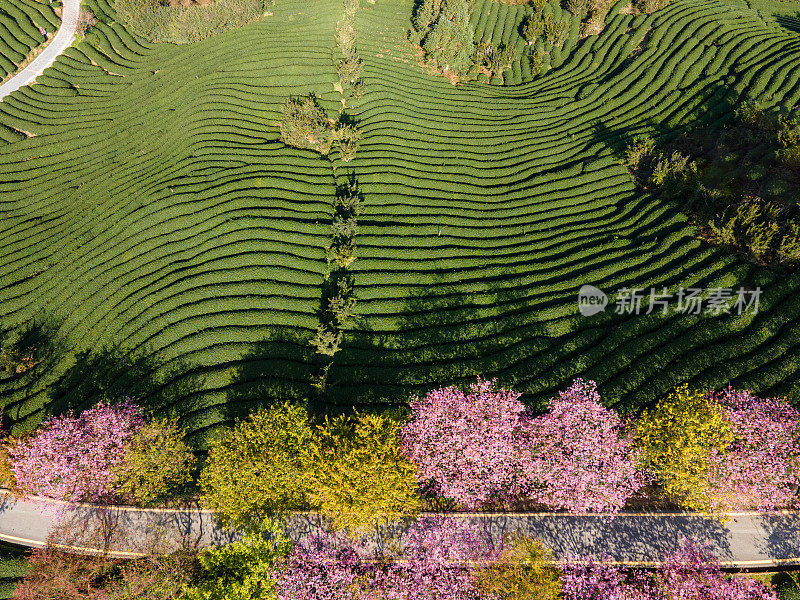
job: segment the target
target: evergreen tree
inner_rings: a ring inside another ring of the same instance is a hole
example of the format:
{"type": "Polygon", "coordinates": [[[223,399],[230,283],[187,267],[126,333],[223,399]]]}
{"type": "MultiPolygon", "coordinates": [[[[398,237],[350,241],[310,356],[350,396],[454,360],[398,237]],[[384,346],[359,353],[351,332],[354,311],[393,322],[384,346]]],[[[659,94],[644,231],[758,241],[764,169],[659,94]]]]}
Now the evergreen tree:
{"type": "Polygon", "coordinates": [[[470,23],[470,12],[468,7],[467,0],[444,0],[440,15],[423,41],[423,48],[428,58],[436,63],[442,71],[455,73],[459,75],[465,75],[472,64],[472,57],[475,51],[474,36],[474,29],[470,23]]]}

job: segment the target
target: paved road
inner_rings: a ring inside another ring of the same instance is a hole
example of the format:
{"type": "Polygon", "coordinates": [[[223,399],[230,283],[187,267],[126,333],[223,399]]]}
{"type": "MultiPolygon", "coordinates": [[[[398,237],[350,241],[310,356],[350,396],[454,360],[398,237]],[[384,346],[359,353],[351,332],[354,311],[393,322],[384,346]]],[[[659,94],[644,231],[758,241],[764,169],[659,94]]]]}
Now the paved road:
{"type": "MultiPolygon", "coordinates": [[[[723,523],[693,513],[648,513],[620,515],[612,519],[595,515],[572,515],[565,513],[495,514],[452,516],[480,522],[497,541],[507,532],[521,530],[535,534],[554,550],[556,558],[584,555],[607,555],[612,561],[637,566],[657,565],[661,555],[674,548],[682,537],[696,536],[711,543],[711,548],[726,567],[800,566],[800,512],[779,513],[745,513],[733,515],[723,523]]],[[[199,547],[231,541],[234,536],[216,526],[209,512],[198,510],[144,510],[119,507],[104,509],[88,505],[75,506],[51,501],[44,503],[28,500],[15,501],[10,495],[3,495],[0,504],[0,540],[32,547],[42,546],[51,533],[59,543],[78,551],[105,550],[115,556],[130,557],[179,547],[183,544],[199,547]]],[[[288,518],[287,531],[291,539],[298,540],[319,529],[320,521],[316,515],[298,514],[288,518]]],[[[398,526],[389,531],[374,532],[370,545],[385,546],[391,538],[402,546],[404,527],[398,526]]]]}
{"type": "Polygon", "coordinates": [[[65,49],[71,45],[75,37],[78,18],[80,10],[80,0],[63,0],[62,21],[54,38],[39,56],[34,59],[31,63],[4,84],[0,85],[0,101],[7,96],[20,88],[33,82],[43,71],[54,63],[56,59],[65,49]]]}

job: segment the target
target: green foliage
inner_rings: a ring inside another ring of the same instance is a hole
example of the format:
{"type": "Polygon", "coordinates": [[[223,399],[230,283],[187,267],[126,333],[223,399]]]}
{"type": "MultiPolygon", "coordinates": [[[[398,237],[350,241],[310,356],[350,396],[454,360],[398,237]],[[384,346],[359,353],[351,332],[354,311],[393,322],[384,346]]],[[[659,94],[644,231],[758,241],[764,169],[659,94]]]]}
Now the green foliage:
{"type": "Polygon", "coordinates": [[[537,14],[526,17],[522,25],[522,34],[528,45],[533,45],[539,36],[543,35],[544,31],[544,22],[539,12],[537,14]]]}
{"type": "Polygon", "coordinates": [[[104,579],[102,589],[97,596],[97,600],[172,600],[183,599],[185,590],[195,576],[197,558],[195,553],[178,552],[169,555],[151,556],[122,563],[110,568],[104,579]]]}
{"type": "Polygon", "coordinates": [[[305,458],[310,483],[309,496],[312,502],[328,518],[335,529],[344,529],[356,534],[378,523],[415,514],[420,509],[420,500],[417,491],[416,467],[401,454],[398,438],[400,423],[384,416],[357,414],[353,417],[344,416],[326,420],[317,429],[312,441],[306,449],[305,458]]]}
{"type": "Polygon", "coordinates": [[[636,10],[641,13],[650,14],[664,8],[670,4],[670,0],[634,0],[633,5],[636,10]]]}
{"type": "Polygon", "coordinates": [[[326,324],[321,323],[317,327],[315,335],[309,342],[315,349],[317,353],[325,356],[332,357],[340,350],[343,333],[326,324]]]}
{"type": "Polygon", "coordinates": [[[543,25],[543,34],[547,42],[551,43],[555,47],[561,47],[567,39],[571,25],[571,19],[567,17],[561,19],[557,19],[549,14],[545,14],[542,19],[543,25]]]}
{"type": "MultiPolygon", "coordinates": [[[[357,37],[355,18],[361,0],[344,0],[343,5],[344,17],[337,24],[335,35],[336,42],[341,52],[341,57],[336,61],[336,65],[342,91],[346,88],[354,92],[358,90],[357,95],[363,92],[361,79],[364,68],[356,47],[357,37]]],[[[350,159],[343,156],[343,160],[350,159]]],[[[354,147],[351,153],[355,153],[354,147]]],[[[343,150],[343,155],[347,152],[343,150]]]]}
{"type": "Polygon", "coordinates": [[[418,7],[412,18],[412,22],[414,29],[410,35],[411,40],[416,44],[421,44],[430,31],[431,27],[436,23],[440,16],[443,8],[444,0],[424,0],[418,7]]]}
{"type": "Polygon", "coordinates": [[[223,525],[246,530],[266,518],[307,507],[306,497],[308,486],[303,459],[312,436],[312,430],[307,421],[306,408],[285,402],[252,414],[247,419],[224,431],[210,446],[208,460],[198,480],[202,491],[201,505],[214,511],[223,525]]]}
{"type": "Polygon", "coordinates": [[[115,0],[116,12],[129,30],[153,42],[163,42],[181,44],[195,42],[244,25],[260,18],[264,11],[264,0],[215,0],[208,6],[171,6],[158,0],[115,0]]]}
{"type": "Polygon", "coordinates": [[[633,174],[639,174],[645,166],[652,162],[655,149],[655,142],[650,136],[639,136],[629,143],[625,151],[625,165],[633,174]]]}
{"type": "Polygon", "coordinates": [[[486,69],[490,75],[502,75],[504,71],[510,69],[515,56],[515,48],[510,46],[502,45],[495,47],[483,43],[476,46],[473,60],[478,66],[486,69]]]}
{"type": "Polygon", "coordinates": [[[30,347],[23,348],[18,344],[9,344],[0,348],[0,369],[11,375],[21,375],[40,363],[36,359],[36,347],[30,347]]]}
{"type": "Polygon", "coordinates": [[[785,208],[778,204],[751,199],[747,199],[740,203],[730,206],[712,218],[708,223],[712,237],[718,244],[734,248],[746,248],[752,261],[765,265],[776,264],[794,265],[800,263],[800,222],[787,218],[785,208]]]}
{"type": "Polygon", "coordinates": [[[331,140],[339,148],[341,160],[345,162],[352,160],[355,156],[360,138],[360,131],[353,125],[349,123],[339,122],[334,128],[331,133],[331,140]]]}
{"type": "Polygon", "coordinates": [[[554,561],[552,552],[533,536],[519,532],[505,535],[502,553],[497,561],[489,563],[474,571],[473,576],[478,584],[489,596],[498,600],[559,600],[562,596],[562,585],[559,577],[560,572],[554,561]]]}
{"type": "Polygon", "coordinates": [[[698,391],[690,391],[686,385],[679,388],[666,399],[659,401],[655,409],[647,410],[638,421],[635,436],[635,442],[644,462],[653,472],[666,494],[690,509],[707,512],[711,505],[707,492],[709,468],[709,458],[712,452],[724,452],[734,440],[731,424],[723,409],[698,391]]]}
{"type": "Polygon", "coordinates": [[[277,523],[271,521],[267,521],[259,527],[244,533],[242,539],[220,546],[213,546],[203,551],[199,556],[201,571],[199,584],[187,589],[184,600],[271,600],[276,598],[273,588],[273,567],[277,559],[286,556],[290,549],[290,543],[277,523]]]}
{"type": "Polygon", "coordinates": [[[113,486],[123,501],[143,506],[152,506],[167,497],[180,486],[190,481],[196,458],[184,440],[184,432],[176,420],[156,419],[146,424],[131,438],[123,460],[111,467],[114,478],[113,486]]]}
{"type": "Polygon", "coordinates": [[[683,199],[687,210],[691,211],[697,222],[701,236],[712,243],[726,247],[754,263],[774,269],[792,270],[800,266],[800,207],[796,199],[800,189],[800,174],[796,168],[800,163],[800,124],[794,115],[772,112],[753,102],[745,102],[735,112],[735,120],[719,133],[711,136],[703,129],[688,132],[674,142],[659,149],[651,138],[638,138],[627,146],[624,163],[642,186],[656,190],[666,197],[683,199]]]}
{"type": "Polygon", "coordinates": [[[293,147],[312,150],[326,156],[334,145],[340,149],[340,156],[343,161],[348,161],[354,158],[360,138],[360,133],[353,124],[349,122],[344,113],[337,122],[328,118],[324,109],[319,105],[317,97],[312,94],[299,98],[289,98],[284,103],[282,120],[280,125],[281,131],[281,140],[288,145],[293,147]]]}
{"type": "Polygon", "coordinates": [[[566,8],[570,13],[579,18],[583,19],[588,13],[590,5],[590,0],[567,0],[566,4],[566,8]]]}
{"type": "Polygon", "coordinates": [[[444,0],[441,12],[422,41],[422,47],[428,60],[435,64],[445,74],[451,73],[458,77],[464,77],[472,64],[472,57],[475,51],[474,36],[474,29],[471,23],[467,0],[444,0]]]}
{"type": "Polygon", "coordinates": [[[281,140],[288,145],[298,148],[312,150],[324,155],[329,154],[333,141],[331,133],[333,123],[328,118],[324,110],[319,104],[317,99],[313,94],[300,98],[288,98],[284,104],[281,125],[281,140]]]}

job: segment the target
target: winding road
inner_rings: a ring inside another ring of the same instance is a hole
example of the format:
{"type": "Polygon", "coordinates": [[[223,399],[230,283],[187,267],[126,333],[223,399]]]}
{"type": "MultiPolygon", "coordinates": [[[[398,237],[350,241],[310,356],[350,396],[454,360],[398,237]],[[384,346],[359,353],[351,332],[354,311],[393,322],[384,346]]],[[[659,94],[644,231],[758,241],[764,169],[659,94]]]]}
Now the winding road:
{"type": "Polygon", "coordinates": [[[80,10],[80,0],[63,0],[63,8],[61,24],[55,36],[45,49],[29,64],[5,83],[0,86],[0,101],[10,94],[31,83],[47,68],[51,66],[62,52],[71,45],[75,38],[80,10]]]}
{"type": "MultiPolygon", "coordinates": [[[[754,568],[800,566],[800,511],[770,512],[731,513],[721,522],[696,513],[676,512],[644,513],[623,513],[613,518],[603,514],[526,513],[451,514],[449,518],[464,519],[478,523],[497,542],[507,532],[522,531],[536,535],[553,550],[556,558],[605,554],[611,562],[628,566],[658,566],[663,554],[674,549],[682,538],[694,536],[709,544],[709,548],[726,568],[754,568]]],[[[232,541],[235,536],[217,526],[210,512],[196,509],[140,509],[129,507],[101,507],[89,504],[72,504],[40,498],[15,501],[7,492],[0,490],[0,540],[22,546],[41,547],[48,538],[66,549],[81,553],[104,551],[113,556],[129,558],[186,546],[202,547],[232,541]]],[[[285,519],[288,538],[296,541],[317,532],[321,524],[319,516],[312,513],[296,513],[285,519]]],[[[406,526],[398,524],[386,530],[377,530],[367,538],[366,549],[379,549],[398,542],[402,548],[406,526]]]]}

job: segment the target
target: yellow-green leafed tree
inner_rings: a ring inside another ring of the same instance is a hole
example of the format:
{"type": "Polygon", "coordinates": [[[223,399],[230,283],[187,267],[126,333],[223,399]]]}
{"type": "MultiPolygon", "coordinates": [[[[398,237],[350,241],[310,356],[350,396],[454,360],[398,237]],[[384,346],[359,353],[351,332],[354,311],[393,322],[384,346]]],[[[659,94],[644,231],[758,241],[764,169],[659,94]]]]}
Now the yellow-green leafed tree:
{"type": "Polygon", "coordinates": [[[731,424],[722,406],[698,391],[690,391],[687,386],[682,386],[651,410],[646,411],[638,422],[635,440],[645,462],[667,494],[689,509],[706,512],[710,511],[711,499],[708,493],[709,459],[716,453],[724,453],[734,440],[731,424]]]}
{"type": "Polygon", "coordinates": [[[199,482],[203,494],[201,500],[203,506],[214,511],[223,525],[248,530],[258,526],[264,519],[296,510],[307,508],[308,481],[304,458],[312,437],[312,430],[304,407],[283,403],[254,413],[245,420],[224,431],[211,445],[206,466],[201,473],[199,482]]]}
{"type": "Polygon", "coordinates": [[[533,536],[519,532],[515,532],[506,536],[501,554],[498,560],[488,564],[474,571],[473,576],[477,584],[492,597],[501,600],[559,600],[562,596],[562,585],[559,576],[560,572],[554,561],[552,553],[540,540],[533,536]]]}
{"type": "Polygon", "coordinates": [[[377,524],[415,514],[420,508],[420,499],[417,492],[416,468],[401,454],[398,437],[399,423],[385,416],[357,414],[353,417],[339,417],[325,420],[317,429],[306,456],[310,483],[309,496],[312,503],[328,518],[335,529],[345,529],[356,535],[377,524]]]}

